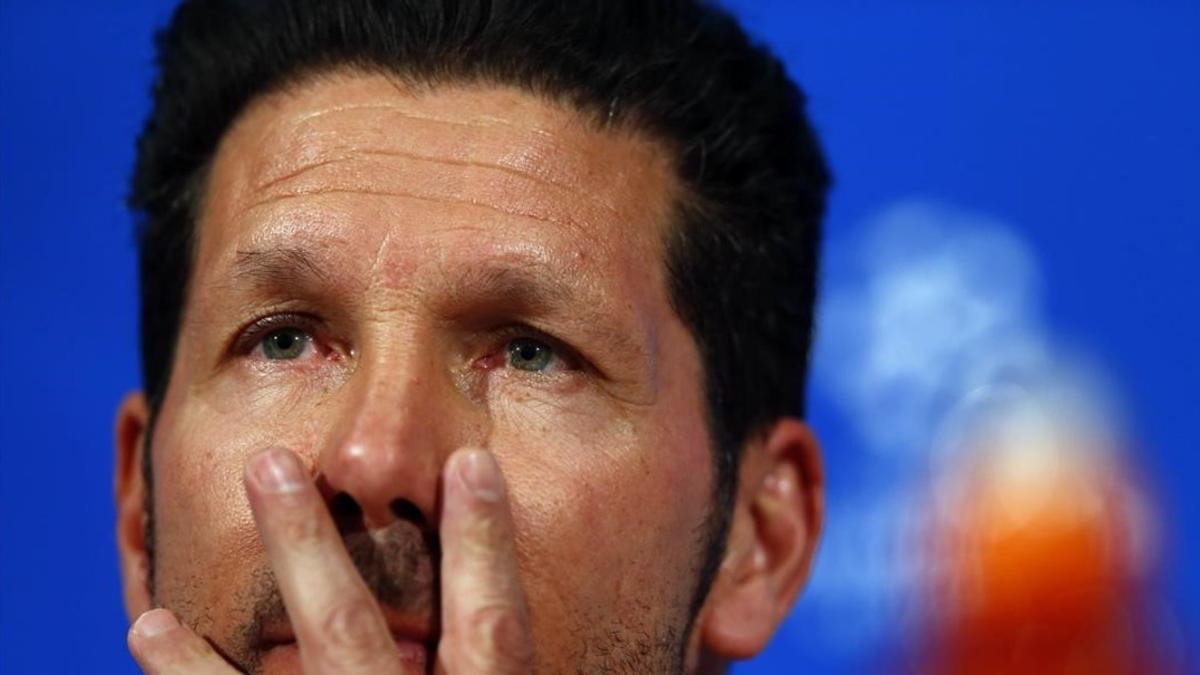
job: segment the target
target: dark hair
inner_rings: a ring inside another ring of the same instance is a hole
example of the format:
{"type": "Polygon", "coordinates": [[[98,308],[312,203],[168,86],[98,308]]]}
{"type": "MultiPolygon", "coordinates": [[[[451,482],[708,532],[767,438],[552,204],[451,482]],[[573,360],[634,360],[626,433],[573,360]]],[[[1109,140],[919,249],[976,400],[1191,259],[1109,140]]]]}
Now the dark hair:
{"type": "MultiPolygon", "coordinates": [[[[420,83],[483,82],[518,86],[537,95],[571,103],[603,126],[631,126],[671,150],[684,190],[666,248],[672,306],[694,335],[703,360],[710,432],[716,449],[715,544],[722,547],[736,481],[739,448],[763,424],[781,416],[803,414],[806,369],[812,330],[820,220],[830,179],[818,143],[804,115],[804,98],[775,57],[752,42],[730,15],[699,0],[204,0],[184,1],[157,39],[159,72],[153,86],[153,107],[139,140],[129,203],[139,217],[142,365],[152,416],[160,406],[167,387],[192,262],[191,245],[206,169],[226,129],[251,99],[322,71],[348,67],[391,74],[420,83]]],[[[705,564],[706,584],[720,555],[705,564]]]]}

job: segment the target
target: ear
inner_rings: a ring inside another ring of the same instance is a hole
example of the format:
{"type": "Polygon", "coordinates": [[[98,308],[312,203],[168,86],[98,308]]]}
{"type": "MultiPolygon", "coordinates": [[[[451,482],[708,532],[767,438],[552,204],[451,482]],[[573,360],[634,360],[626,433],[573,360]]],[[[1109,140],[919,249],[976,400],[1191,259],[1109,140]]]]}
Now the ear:
{"type": "Polygon", "coordinates": [[[135,392],[126,396],[118,410],[115,423],[115,466],[114,487],[116,507],[116,534],[125,606],[130,621],[151,607],[151,594],[148,585],[149,560],[146,545],[147,515],[145,509],[146,489],[142,469],[143,456],[147,443],[149,408],[142,392],[135,392]]]}
{"type": "Polygon", "coordinates": [[[809,573],[823,520],[823,481],[818,443],[809,428],[797,418],[785,418],[775,421],[743,449],[738,493],[734,502],[726,553],[699,621],[699,637],[706,653],[721,660],[749,658],[763,649],[787,615],[809,573]]]}

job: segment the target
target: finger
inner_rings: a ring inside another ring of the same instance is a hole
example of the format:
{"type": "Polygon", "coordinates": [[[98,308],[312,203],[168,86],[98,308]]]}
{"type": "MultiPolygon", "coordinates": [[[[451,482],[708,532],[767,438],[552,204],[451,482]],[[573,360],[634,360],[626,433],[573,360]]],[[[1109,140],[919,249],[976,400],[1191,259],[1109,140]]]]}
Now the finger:
{"type": "Polygon", "coordinates": [[[127,640],[131,653],[142,670],[149,675],[234,675],[237,671],[215,652],[211,645],[179,622],[168,609],[152,609],[142,614],[129,629],[127,640]]]}
{"type": "Polygon", "coordinates": [[[520,584],[512,518],[504,481],[493,455],[483,450],[459,450],[448,460],[443,477],[443,507],[440,532],[443,553],[441,575],[442,625],[443,633],[438,652],[439,672],[508,675],[530,672],[532,657],[527,608],[520,584]]]}
{"type": "Polygon", "coordinates": [[[402,669],[399,653],[376,600],[353,565],[322,498],[301,467],[298,459],[288,450],[277,448],[260,453],[247,464],[246,477],[247,492],[257,526],[272,564],[292,627],[296,634],[305,673],[400,673],[402,669]]]}

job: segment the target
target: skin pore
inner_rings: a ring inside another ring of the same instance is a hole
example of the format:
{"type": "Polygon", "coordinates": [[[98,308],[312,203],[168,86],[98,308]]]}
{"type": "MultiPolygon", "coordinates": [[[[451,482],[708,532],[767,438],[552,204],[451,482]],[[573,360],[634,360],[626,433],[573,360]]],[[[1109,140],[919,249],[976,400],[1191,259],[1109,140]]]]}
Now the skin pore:
{"type": "Polygon", "coordinates": [[[271,672],[294,670],[298,664],[273,558],[264,546],[242,478],[248,462],[265,448],[288,448],[325,500],[356,566],[394,625],[403,624],[435,644],[447,581],[439,569],[444,465],[455,450],[470,446],[490,451],[503,475],[535,672],[666,672],[711,668],[758,651],[781,621],[805,578],[820,524],[820,477],[815,440],[799,421],[783,419],[756,434],[746,447],[726,554],[705,606],[691,617],[713,494],[712,450],[706,428],[703,371],[694,341],[670,305],[661,246],[679,190],[665,149],[638,133],[598,129],[575,110],[509,88],[481,85],[414,88],[380,75],[338,72],[306,80],[253,101],[223,138],[211,166],[198,222],[193,269],[169,386],[149,440],[145,402],[135,395],[118,416],[118,527],[127,607],[132,619],[154,605],[168,608],[236,665],[271,672]],[[150,588],[139,456],[153,447],[154,589],[150,588]]]}

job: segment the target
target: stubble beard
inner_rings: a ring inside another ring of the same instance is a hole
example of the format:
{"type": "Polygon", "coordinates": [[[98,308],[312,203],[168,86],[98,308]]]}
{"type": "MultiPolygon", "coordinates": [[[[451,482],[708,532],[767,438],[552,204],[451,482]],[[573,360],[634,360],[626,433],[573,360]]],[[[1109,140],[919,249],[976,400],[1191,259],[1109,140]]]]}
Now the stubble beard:
{"type": "MultiPolygon", "coordinates": [[[[651,606],[637,606],[625,614],[630,617],[659,616],[655,624],[648,627],[619,616],[610,618],[604,627],[593,621],[576,622],[578,648],[567,663],[541,663],[534,643],[535,673],[622,674],[660,673],[684,674],[687,644],[724,552],[728,523],[728,514],[715,513],[715,503],[694,536],[691,570],[686,571],[693,580],[691,594],[665,611],[656,613],[651,606]]],[[[398,520],[388,527],[371,533],[360,531],[342,534],[351,559],[372,592],[381,603],[410,614],[428,613],[435,625],[440,616],[439,585],[440,548],[436,532],[409,520],[398,520]]],[[[265,623],[286,616],[282,595],[269,563],[253,570],[245,587],[233,590],[242,620],[230,636],[231,644],[214,644],[215,649],[244,673],[259,673],[264,652],[260,640],[265,623]]],[[[160,606],[156,560],[156,525],[150,442],[146,445],[143,466],[146,495],[144,506],[146,527],[147,579],[152,606],[160,606]]],[[[182,607],[172,607],[186,625],[196,625],[182,607]]],[[[436,654],[430,653],[429,671],[436,662],[436,654]]],[[[152,438],[152,424],[146,438],[152,438]]]]}

